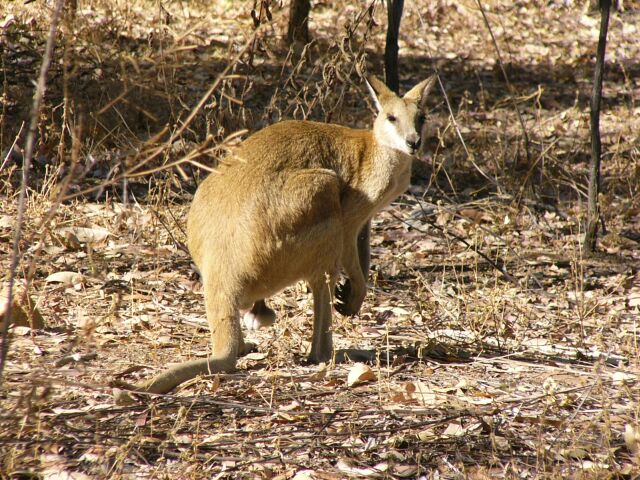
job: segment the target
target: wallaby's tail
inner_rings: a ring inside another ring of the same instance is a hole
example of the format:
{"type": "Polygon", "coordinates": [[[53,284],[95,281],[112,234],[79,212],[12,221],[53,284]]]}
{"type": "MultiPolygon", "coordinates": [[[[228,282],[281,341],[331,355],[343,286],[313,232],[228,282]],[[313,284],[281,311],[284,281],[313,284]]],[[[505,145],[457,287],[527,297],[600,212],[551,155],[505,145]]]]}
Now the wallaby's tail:
{"type": "Polygon", "coordinates": [[[188,361],[176,365],[158,374],[149,380],[133,385],[118,381],[112,382],[112,386],[118,388],[114,395],[116,403],[120,405],[131,404],[134,400],[128,391],[142,392],[158,394],[167,393],[179,385],[197,376],[234,370],[237,357],[241,352],[244,345],[239,322],[239,313],[234,304],[221,296],[220,291],[205,284],[205,303],[211,331],[212,345],[212,355],[207,358],[188,361]]]}
{"type": "Polygon", "coordinates": [[[163,372],[148,380],[136,385],[133,385],[118,381],[112,382],[112,386],[119,388],[114,394],[116,404],[121,405],[125,405],[133,403],[133,398],[130,394],[130,391],[160,394],[169,392],[179,385],[199,375],[203,375],[225,371],[233,370],[235,366],[235,359],[231,362],[212,357],[207,357],[209,358],[193,360],[181,363],[163,372]]]}

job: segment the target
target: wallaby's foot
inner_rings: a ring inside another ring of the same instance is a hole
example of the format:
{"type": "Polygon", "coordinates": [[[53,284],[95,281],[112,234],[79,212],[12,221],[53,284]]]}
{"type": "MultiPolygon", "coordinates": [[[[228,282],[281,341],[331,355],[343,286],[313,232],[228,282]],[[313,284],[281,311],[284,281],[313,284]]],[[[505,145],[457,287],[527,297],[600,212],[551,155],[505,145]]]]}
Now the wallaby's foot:
{"type": "Polygon", "coordinates": [[[276,317],[275,312],[267,306],[263,299],[253,305],[252,309],[244,313],[242,321],[247,330],[256,330],[269,327],[274,324],[276,317]]]}
{"type": "Polygon", "coordinates": [[[353,291],[351,281],[347,278],[343,283],[339,283],[336,285],[334,294],[335,298],[334,307],[342,316],[355,316],[359,311],[364,299],[364,295],[360,298],[356,298],[353,291]]]}
{"type": "Polygon", "coordinates": [[[257,344],[253,342],[248,341],[244,341],[244,342],[240,348],[239,351],[238,355],[239,357],[244,356],[250,353],[257,351],[257,344]]]}
{"type": "Polygon", "coordinates": [[[329,362],[332,360],[332,353],[331,351],[327,354],[320,354],[315,352],[311,352],[307,358],[305,363],[312,364],[317,364],[329,362]]]}

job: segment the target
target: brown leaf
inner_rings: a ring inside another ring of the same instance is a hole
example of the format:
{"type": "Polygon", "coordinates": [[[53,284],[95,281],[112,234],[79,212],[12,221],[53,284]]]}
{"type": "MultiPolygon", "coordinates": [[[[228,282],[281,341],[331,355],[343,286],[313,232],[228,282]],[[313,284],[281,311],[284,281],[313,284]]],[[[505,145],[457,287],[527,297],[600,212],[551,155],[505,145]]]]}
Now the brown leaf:
{"type": "Polygon", "coordinates": [[[376,380],[376,375],[370,367],[362,363],[356,363],[350,370],[348,374],[347,383],[348,386],[351,387],[370,381],[376,380]]]}
{"type": "Polygon", "coordinates": [[[110,234],[109,230],[99,227],[66,227],[59,230],[59,232],[63,234],[64,237],[70,240],[74,243],[76,241],[80,243],[98,243],[104,241],[110,234]]]}
{"type": "Polygon", "coordinates": [[[52,274],[48,276],[45,280],[45,282],[50,283],[61,283],[68,286],[79,285],[84,282],[84,275],[71,271],[61,271],[52,274]]]}

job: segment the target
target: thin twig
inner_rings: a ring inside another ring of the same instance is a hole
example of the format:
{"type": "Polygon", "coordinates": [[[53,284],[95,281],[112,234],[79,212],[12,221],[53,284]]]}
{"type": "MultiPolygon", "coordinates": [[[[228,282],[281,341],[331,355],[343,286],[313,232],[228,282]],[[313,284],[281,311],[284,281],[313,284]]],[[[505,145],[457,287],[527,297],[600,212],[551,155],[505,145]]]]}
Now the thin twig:
{"type": "Polygon", "coordinates": [[[453,111],[450,101],[439,74],[436,67],[436,72],[441,91],[445,100],[452,124],[453,124],[454,128],[468,159],[479,173],[492,184],[498,187],[498,183],[496,179],[490,177],[475,161],[474,157],[469,150],[463,137],[453,111]]]}
{"type": "MultiPolygon", "coordinates": [[[[251,37],[239,52],[216,78],[210,87],[177,130],[171,133],[169,138],[161,145],[153,149],[146,157],[138,161],[136,156],[126,164],[134,165],[118,176],[103,182],[100,185],[86,188],[71,195],[65,196],[66,201],[77,198],[110,185],[116,184],[124,178],[130,178],[134,176],[146,175],[158,171],[167,169],[187,162],[194,163],[190,158],[191,152],[182,159],[172,163],[168,166],[154,168],[149,171],[143,171],[142,168],[156,158],[186,130],[209,99],[220,85],[222,81],[228,78],[234,78],[235,76],[227,77],[229,72],[243,56],[251,46],[251,41],[261,31],[259,27],[253,33],[251,37]]],[[[158,141],[167,132],[167,127],[165,127],[145,144],[151,145],[158,141]]],[[[232,135],[227,139],[232,139],[236,137],[232,135]]]]}
{"type": "MultiPolygon", "coordinates": [[[[434,62],[433,67],[436,73],[439,85],[449,113],[450,120],[456,132],[456,134],[465,152],[467,158],[478,172],[493,185],[499,188],[499,185],[496,179],[489,176],[475,161],[474,155],[469,150],[463,137],[453,111],[449,97],[442,81],[438,67],[434,62]]],[[[420,12],[416,7],[416,12],[421,25],[425,33],[427,29],[427,25],[420,12]]],[[[429,55],[433,57],[431,50],[429,55]]]]}
{"type": "Polygon", "coordinates": [[[40,111],[45,93],[47,76],[54,50],[56,33],[63,6],[65,0],[57,0],[52,14],[50,27],[34,96],[25,145],[23,163],[22,180],[18,203],[18,209],[9,274],[7,301],[7,307],[2,325],[0,352],[0,385],[2,384],[4,368],[9,345],[8,329],[12,318],[13,287],[19,259],[19,249],[26,202],[26,192],[28,185],[30,166],[33,155],[36,133],[40,116],[40,111]]]}
{"type": "MultiPolygon", "coordinates": [[[[474,249],[472,245],[463,238],[441,227],[429,218],[421,202],[417,202],[423,213],[422,218],[434,228],[446,235],[452,237],[456,240],[464,244],[468,248],[472,249],[475,253],[484,259],[493,267],[500,272],[505,279],[514,284],[518,288],[522,287],[519,281],[514,276],[509,273],[501,266],[482,251],[477,249],[474,249]]],[[[426,232],[415,225],[410,223],[403,219],[398,217],[394,214],[391,214],[397,219],[406,225],[407,225],[421,233],[427,234],[426,232]]]]}
{"type": "Polygon", "coordinates": [[[497,61],[506,83],[509,90],[512,95],[511,99],[512,105],[517,115],[522,131],[525,144],[525,153],[527,161],[527,165],[531,165],[530,154],[530,141],[522,115],[513,96],[515,94],[515,90],[508,78],[497,42],[483,6],[481,0],[476,0],[478,6],[482,15],[485,25],[487,28],[491,37],[494,48],[496,53],[497,61]]]}
{"type": "Polygon", "coordinates": [[[14,140],[12,144],[8,150],[6,155],[2,163],[2,165],[0,165],[0,171],[2,171],[10,158],[14,150],[14,148],[21,135],[22,131],[24,127],[24,122],[22,122],[19,131],[14,140]]]}

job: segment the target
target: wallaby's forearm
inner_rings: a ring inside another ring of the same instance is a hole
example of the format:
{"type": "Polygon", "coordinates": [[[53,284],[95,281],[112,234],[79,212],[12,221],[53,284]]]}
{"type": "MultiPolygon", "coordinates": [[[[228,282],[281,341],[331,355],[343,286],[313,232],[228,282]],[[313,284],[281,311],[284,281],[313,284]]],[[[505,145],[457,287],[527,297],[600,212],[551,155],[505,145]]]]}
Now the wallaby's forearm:
{"type": "Polygon", "coordinates": [[[367,221],[365,225],[362,228],[357,240],[358,246],[358,255],[361,268],[363,274],[365,279],[365,283],[367,282],[370,265],[370,235],[371,221],[367,221]]]}

